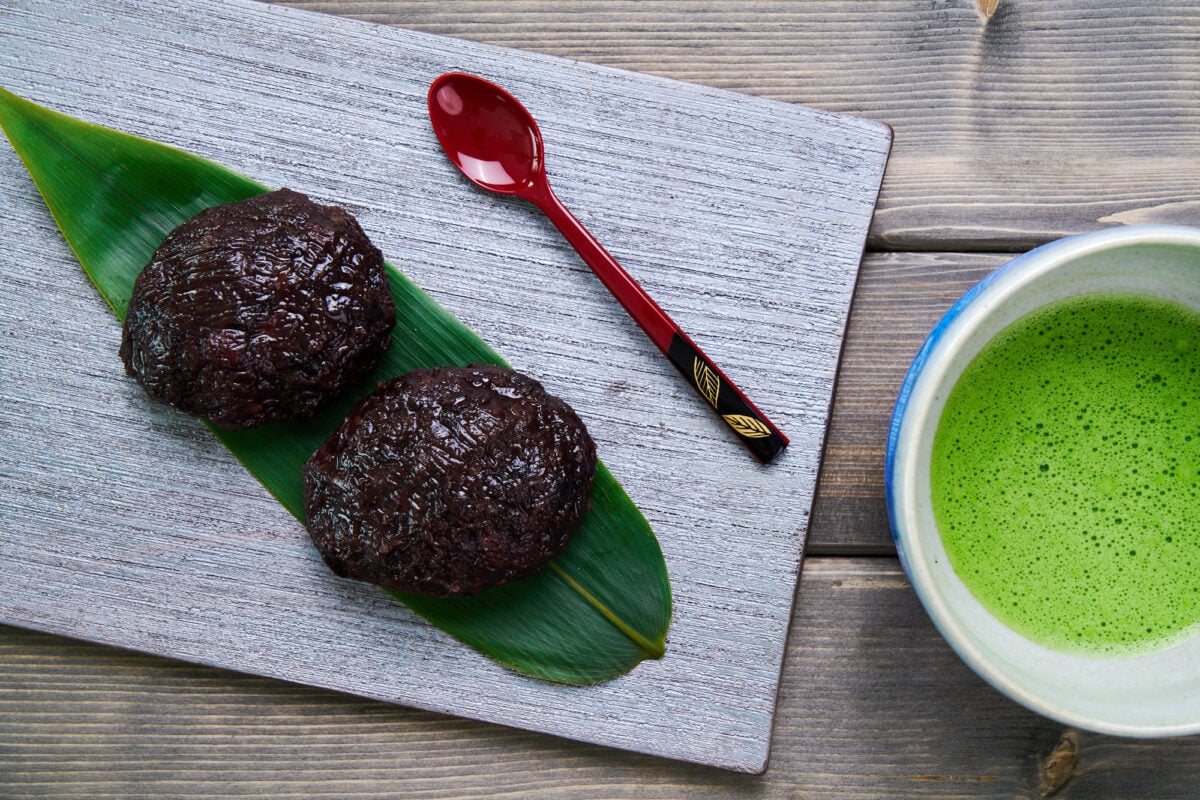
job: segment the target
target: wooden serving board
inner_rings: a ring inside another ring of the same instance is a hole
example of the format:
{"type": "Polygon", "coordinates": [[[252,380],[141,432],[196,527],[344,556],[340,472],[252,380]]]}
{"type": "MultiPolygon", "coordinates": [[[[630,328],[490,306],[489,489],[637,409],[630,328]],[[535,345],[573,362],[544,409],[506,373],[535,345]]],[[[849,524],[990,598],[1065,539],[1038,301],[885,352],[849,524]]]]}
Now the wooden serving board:
{"type": "Polygon", "coordinates": [[[198,423],[150,402],[120,368],[118,323],[80,270],[12,149],[0,147],[0,620],[2,622],[577,739],[750,772],[765,769],[782,661],[847,310],[891,139],[884,125],[651,77],[239,0],[8,2],[0,15],[0,85],[57,110],[196,152],[271,185],[291,187],[350,209],[389,259],[520,368],[569,401],[587,422],[603,458],[653,525],[668,561],[676,606],[666,657],[590,688],[554,685],[513,673],[442,634],[373,587],[335,578],[323,565],[303,530],[198,423]],[[482,73],[520,96],[542,123],[552,180],[564,202],[791,438],[791,448],[767,468],[753,461],[532,207],[473,189],[446,162],[429,128],[423,100],[430,80],[451,69],[482,73]]]}

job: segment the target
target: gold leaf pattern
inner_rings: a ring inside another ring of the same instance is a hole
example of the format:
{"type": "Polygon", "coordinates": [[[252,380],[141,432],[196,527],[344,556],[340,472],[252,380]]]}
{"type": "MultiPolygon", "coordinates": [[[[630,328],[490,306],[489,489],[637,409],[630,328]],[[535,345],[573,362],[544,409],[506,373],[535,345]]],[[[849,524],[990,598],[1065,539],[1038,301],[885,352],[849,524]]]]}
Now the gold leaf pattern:
{"type": "Polygon", "coordinates": [[[990,19],[995,13],[1001,0],[977,0],[977,5],[980,11],[983,15],[985,19],[990,19]]]}
{"type": "Polygon", "coordinates": [[[715,409],[717,407],[720,385],[720,380],[716,373],[705,363],[700,358],[696,357],[693,362],[693,373],[696,385],[702,394],[715,409]]]}
{"type": "Polygon", "coordinates": [[[753,416],[734,414],[727,414],[722,417],[739,435],[749,438],[765,438],[771,435],[770,429],[762,422],[753,416]]]}

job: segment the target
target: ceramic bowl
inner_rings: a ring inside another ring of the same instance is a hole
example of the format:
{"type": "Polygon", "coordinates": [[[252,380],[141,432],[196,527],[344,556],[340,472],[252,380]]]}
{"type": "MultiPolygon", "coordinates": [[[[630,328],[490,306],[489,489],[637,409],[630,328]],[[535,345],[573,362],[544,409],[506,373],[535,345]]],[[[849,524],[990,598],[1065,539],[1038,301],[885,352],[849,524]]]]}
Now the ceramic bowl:
{"type": "Polygon", "coordinates": [[[1200,310],[1200,228],[1159,225],[1140,225],[1094,232],[1058,240],[1022,255],[981,281],[951,308],[930,334],[910,367],[897,401],[889,433],[886,462],[886,488],[890,522],[901,561],[916,592],[945,639],[972,668],[1004,694],[1047,717],[1088,730],[1127,736],[1166,736],[1200,732],[1200,634],[1163,650],[1127,657],[1091,657],[1051,650],[1023,637],[994,618],[972,595],[950,565],[935,523],[930,494],[930,460],[934,434],[948,394],[965,367],[989,340],[1011,323],[1042,305],[1075,295],[1100,292],[1144,294],[1173,300],[1200,310]]]}

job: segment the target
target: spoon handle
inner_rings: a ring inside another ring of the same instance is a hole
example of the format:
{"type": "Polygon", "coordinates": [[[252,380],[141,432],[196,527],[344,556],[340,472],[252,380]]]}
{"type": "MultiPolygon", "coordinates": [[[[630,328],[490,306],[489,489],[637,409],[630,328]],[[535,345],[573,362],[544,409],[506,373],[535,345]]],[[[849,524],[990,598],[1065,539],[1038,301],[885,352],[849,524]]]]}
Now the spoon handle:
{"type": "Polygon", "coordinates": [[[545,213],[612,294],[693,387],[722,418],[754,456],[764,463],[769,462],[788,445],[788,440],[724,373],[683,331],[658,305],[557,198],[546,183],[540,189],[525,196],[545,213]]]}

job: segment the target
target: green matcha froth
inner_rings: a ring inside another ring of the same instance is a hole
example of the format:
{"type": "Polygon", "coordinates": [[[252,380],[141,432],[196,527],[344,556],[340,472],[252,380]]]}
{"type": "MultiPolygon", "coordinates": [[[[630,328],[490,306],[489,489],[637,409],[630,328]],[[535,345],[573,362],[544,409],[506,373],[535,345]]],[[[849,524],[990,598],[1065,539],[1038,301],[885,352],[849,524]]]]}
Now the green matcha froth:
{"type": "Polygon", "coordinates": [[[931,466],[932,498],[939,531],[955,571],[983,606],[1016,631],[1053,649],[1118,656],[1156,649],[1183,638],[1200,625],[1200,345],[1200,315],[1180,305],[1139,296],[1091,295],[1055,302],[1015,322],[974,358],[951,392],[936,433],[931,466]]]}

